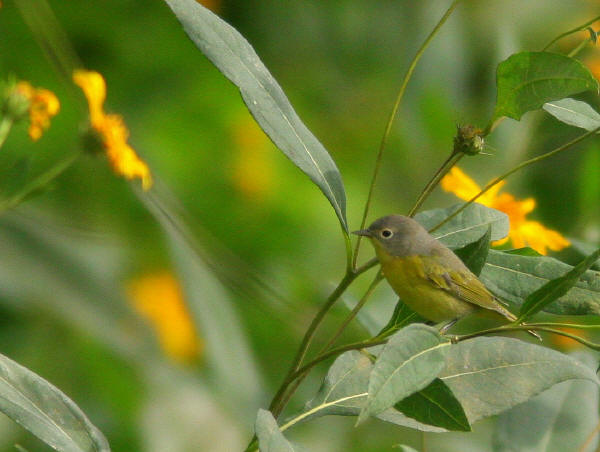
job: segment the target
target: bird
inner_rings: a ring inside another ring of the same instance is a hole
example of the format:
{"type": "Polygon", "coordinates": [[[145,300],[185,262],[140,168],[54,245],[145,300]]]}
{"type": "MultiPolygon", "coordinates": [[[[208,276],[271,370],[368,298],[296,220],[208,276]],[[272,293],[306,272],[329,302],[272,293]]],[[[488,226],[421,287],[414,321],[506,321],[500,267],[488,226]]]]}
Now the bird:
{"type": "MultiPolygon", "coordinates": [[[[394,291],[406,305],[422,317],[437,324],[443,323],[440,333],[444,333],[461,318],[477,311],[487,310],[495,312],[512,322],[518,318],[505,308],[497,297],[492,294],[475,274],[471,272],[456,254],[436,239],[420,224],[412,218],[400,215],[387,215],[376,220],[366,229],[354,231],[356,235],[368,237],[373,245],[384,276],[394,291]]],[[[537,333],[529,331],[533,335],[541,340],[537,333]]]]}

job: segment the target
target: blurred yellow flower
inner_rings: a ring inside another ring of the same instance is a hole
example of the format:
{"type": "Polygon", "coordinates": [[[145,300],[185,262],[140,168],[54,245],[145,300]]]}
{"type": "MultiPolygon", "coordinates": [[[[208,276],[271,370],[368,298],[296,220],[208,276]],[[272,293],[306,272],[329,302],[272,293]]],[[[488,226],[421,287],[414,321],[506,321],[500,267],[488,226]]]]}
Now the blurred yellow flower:
{"type": "Polygon", "coordinates": [[[588,67],[592,74],[596,79],[600,80],[600,56],[597,52],[593,52],[585,58],[584,63],[588,67]]]}
{"type": "Polygon", "coordinates": [[[45,130],[49,128],[50,124],[50,119],[58,113],[60,109],[60,103],[57,97],[49,90],[41,88],[34,88],[28,81],[19,81],[15,88],[17,92],[27,99],[29,104],[28,111],[30,123],[28,134],[33,141],[39,140],[45,130]]]}
{"type": "Polygon", "coordinates": [[[136,178],[141,179],[143,189],[148,190],[152,185],[152,178],[148,167],[145,162],[140,159],[132,147],[127,144],[129,132],[121,116],[114,114],[106,114],[103,109],[106,93],[106,84],[102,75],[94,71],[76,70],[73,75],[73,80],[83,91],[87,99],[90,113],[90,122],[92,127],[100,136],[109,161],[114,171],[130,180],[136,178]]]}
{"type": "MultiPolygon", "coordinates": [[[[584,347],[581,343],[575,340],[568,337],[556,334],[549,335],[552,344],[561,350],[565,351],[569,351],[575,349],[584,347]]],[[[557,328],[557,329],[567,333],[573,334],[573,335],[585,338],[587,337],[585,330],[570,328],[567,327],[557,328]]]]}
{"type": "Polygon", "coordinates": [[[127,291],[133,307],[141,315],[147,319],[154,329],[161,347],[166,355],[178,362],[189,363],[198,359],[202,350],[202,345],[197,335],[183,296],[183,292],[177,279],[168,270],[156,273],[149,274],[130,281],[127,287],[127,291]]]}
{"type": "Polygon", "coordinates": [[[231,133],[234,144],[234,153],[231,165],[231,182],[238,191],[246,197],[258,201],[263,201],[272,191],[274,180],[274,167],[272,157],[273,151],[271,142],[249,113],[245,113],[234,120],[231,133]]]}
{"type": "MultiPolygon", "coordinates": [[[[556,231],[548,229],[538,222],[525,219],[526,215],[534,210],[536,202],[532,197],[524,200],[518,200],[512,195],[508,193],[498,193],[506,181],[502,181],[478,198],[476,202],[503,212],[508,215],[510,222],[510,229],[508,237],[493,244],[497,245],[504,244],[509,238],[516,249],[529,246],[541,254],[547,254],[547,249],[558,251],[570,245],[568,240],[556,231]]],[[[481,189],[470,177],[456,166],[441,180],[441,185],[444,190],[452,193],[464,200],[469,200],[478,194],[481,189]]]]}

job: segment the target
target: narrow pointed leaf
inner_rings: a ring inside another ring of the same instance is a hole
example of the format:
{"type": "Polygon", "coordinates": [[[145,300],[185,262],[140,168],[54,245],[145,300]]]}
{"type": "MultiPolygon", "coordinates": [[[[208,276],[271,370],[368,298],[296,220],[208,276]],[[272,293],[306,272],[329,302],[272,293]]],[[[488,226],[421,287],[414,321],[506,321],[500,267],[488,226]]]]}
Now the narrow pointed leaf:
{"type": "Polygon", "coordinates": [[[441,427],[450,431],[472,431],[465,413],[460,403],[455,397],[452,392],[444,382],[437,377],[425,388],[407,397],[396,404],[395,408],[406,415],[423,423],[436,426],[441,427]]]}
{"type": "Polygon", "coordinates": [[[583,379],[591,381],[596,385],[600,383],[594,371],[573,358],[548,348],[505,337],[478,337],[452,346],[447,354],[447,366],[438,377],[446,383],[460,402],[471,425],[479,419],[500,413],[527,400],[557,383],[573,379],[583,379]]]}
{"type": "Polygon", "coordinates": [[[598,91],[598,83],[589,70],[579,61],[564,55],[547,52],[522,52],[513,55],[498,65],[497,74],[497,102],[492,121],[505,116],[519,121],[524,113],[541,108],[547,102],[564,98],[576,93],[590,90],[598,91]]]}
{"type": "MultiPolygon", "coordinates": [[[[299,422],[327,415],[357,416],[365,405],[367,399],[369,378],[373,365],[369,357],[357,351],[350,351],[339,356],[331,366],[318,392],[313,399],[307,403],[302,413],[292,416],[299,422]]],[[[444,429],[427,425],[407,417],[395,409],[391,408],[377,416],[377,418],[394,424],[423,431],[438,432],[447,431],[444,429]]]]}
{"type": "Polygon", "coordinates": [[[584,129],[590,131],[594,130],[600,127],[600,114],[593,109],[588,103],[568,98],[550,102],[544,104],[543,109],[560,121],[566,124],[584,129]]]}
{"type": "Polygon", "coordinates": [[[440,336],[436,329],[420,324],[413,324],[399,331],[396,335],[392,336],[379,356],[370,375],[367,402],[359,417],[359,422],[370,415],[376,415],[395,405],[399,401],[425,387],[435,379],[438,374],[445,366],[445,356],[450,344],[447,340],[440,336]]]}
{"type": "MultiPolygon", "coordinates": [[[[459,214],[432,234],[436,238],[445,245],[452,249],[461,248],[478,240],[485,234],[488,228],[491,228],[491,240],[499,240],[503,238],[508,234],[509,226],[508,216],[504,213],[477,203],[473,203],[459,214]]],[[[445,209],[435,209],[421,212],[415,216],[415,220],[417,221],[427,229],[431,229],[436,226],[456,210],[462,206],[462,204],[458,204],[445,209]]]]}
{"type": "Polygon", "coordinates": [[[289,443],[280,430],[278,425],[272,414],[268,411],[263,409],[259,409],[255,425],[255,432],[259,441],[259,448],[261,452],[293,452],[297,450],[289,443]]]}
{"type": "Polygon", "coordinates": [[[278,148],[318,186],[331,203],[343,227],[347,231],[345,192],[340,174],[334,162],[324,147],[303,123],[294,110],[280,86],[264,65],[250,44],[232,27],[195,0],[166,0],[192,41],[227,78],[238,87],[244,101],[256,120],[278,148]]]}
{"type": "Polygon", "coordinates": [[[484,235],[482,235],[480,239],[459,249],[455,250],[456,254],[473,273],[478,276],[481,272],[486,261],[489,250],[491,238],[491,226],[488,226],[488,229],[484,235]]]}
{"type": "MultiPolygon", "coordinates": [[[[561,276],[574,268],[553,258],[542,256],[531,256],[506,253],[490,249],[488,257],[480,278],[491,291],[502,299],[509,301],[520,306],[528,296],[548,282],[561,276]]],[[[563,315],[600,315],[600,272],[588,270],[580,278],[569,291],[544,309],[547,312],[563,315]]]]}
{"type": "Polygon", "coordinates": [[[95,427],[73,401],[68,398],[65,394],[33,372],[4,356],[0,354],[0,411],[28,430],[54,449],[65,452],[109,452],[110,448],[102,433],[95,427]]]}
{"type": "MultiPolygon", "coordinates": [[[[523,451],[532,452],[561,452],[573,449],[585,452],[596,451],[597,439],[591,442],[586,450],[580,449],[599,422],[598,407],[599,390],[596,384],[583,380],[572,380],[558,384],[526,402],[503,413],[499,416],[493,438],[494,451],[499,452],[523,451]]],[[[596,360],[589,355],[581,357],[585,364],[595,368],[596,360]]]]}
{"type": "Polygon", "coordinates": [[[524,320],[538,312],[554,301],[568,292],[579,280],[582,275],[597,261],[600,256],[600,249],[598,249],[583,260],[564,275],[548,282],[527,297],[520,310],[519,320],[524,320]]]}

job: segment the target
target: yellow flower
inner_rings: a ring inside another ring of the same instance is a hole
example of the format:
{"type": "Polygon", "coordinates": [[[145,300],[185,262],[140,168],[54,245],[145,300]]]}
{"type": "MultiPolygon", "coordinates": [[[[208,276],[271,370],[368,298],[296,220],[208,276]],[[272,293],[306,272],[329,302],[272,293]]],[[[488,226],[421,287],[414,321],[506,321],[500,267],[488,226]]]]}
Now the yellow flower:
{"type": "Polygon", "coordinates": [[[148,167],[145,162],[140,159],[132,147],[127,144],[129,132],[121,117],[115,114],[106,114],[103,109],[106,93],[106,84],[102,76],[95,71],[76,70],[73,75],[73,80],[83,91],[89,106],[91,127],[99,134],[106,152],[107,157],[114,171],[130,180],[136,178],[141,179],[143,189],[148,190],[152,185],[152,178],[148,167]]]}
{"type": "Polygon", "coordinates": [[[161,347],[166,355],[178,362],[189,363],[197,360],[201,353],[202,345],[197,335],[185,303],[182,290],[176,278],[168,270],[152,274],[149,274],[131,281],[128,285],[127,290],[132,305],[138,313],[147,319],[154,329],[161,347]]]}
{"type": "Polygon", "coordinates": [[[29,103],[28,111],[30,122],[28,133],[32,140],[36,141],[40,139],[44,131],[50,127],[50,119],[58,113],[60,109],[60,103],[57,97],[49,90],[41,88],[34,88],[28,81],[19,81],[15,88],[17,92],[26,98],[29,103]]]}
{"type": "MultiPolygon", "coordinates": [[[[542,254],[546,255],[548,249],[558,251],[570,245],[568,240],[556,231],[548,229],[538,222],[526,219],[527,214],[534,210],[536,202],[532,197],[524,200],[518,200],[512,195],[508,193],[498,194],[505,182],[504,180],[493,187],[479,198],[476,202],[503,212],[508,215],[510,222],[510,229],[508,237],[493,244],[497,245],[505,243],[509,238],[515,248],[530,247],[542,254]]],[[[444,190],[452,193],[464,200],[469,200],[478,194],[481,189],[470,177],[456,166],[441,180],[441,185],[444,190]]]]}

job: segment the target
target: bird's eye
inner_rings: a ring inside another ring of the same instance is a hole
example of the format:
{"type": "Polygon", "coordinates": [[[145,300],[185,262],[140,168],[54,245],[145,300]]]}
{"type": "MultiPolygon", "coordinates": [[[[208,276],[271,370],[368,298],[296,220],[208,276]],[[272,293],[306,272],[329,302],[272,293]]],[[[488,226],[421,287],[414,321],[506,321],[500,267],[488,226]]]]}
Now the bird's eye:
{"type": "Polygon", "coordinates": [[[393,236],[393,232],[389,229],[383,229],[380,233],[381,237],[385,239],[388,239],[392,237],[393,236]]]}

